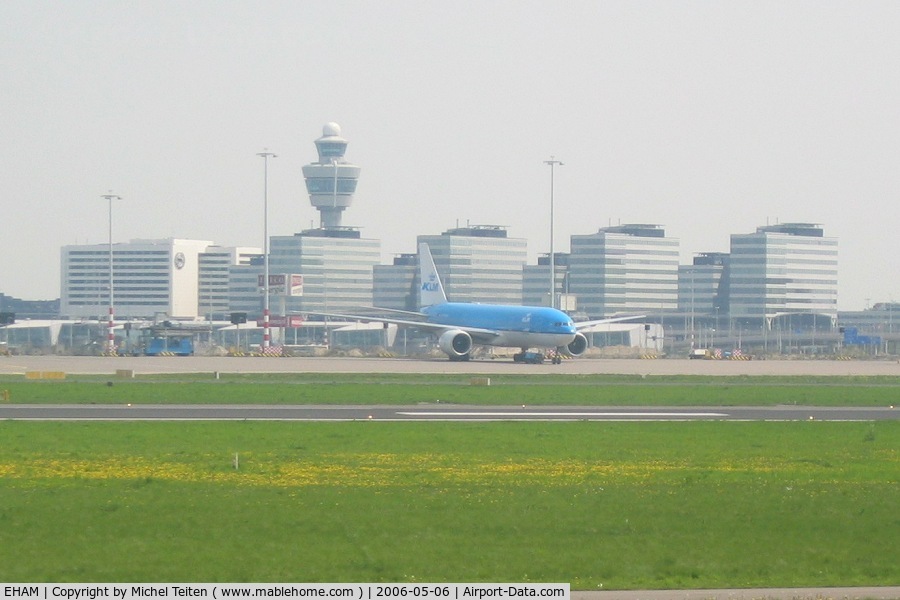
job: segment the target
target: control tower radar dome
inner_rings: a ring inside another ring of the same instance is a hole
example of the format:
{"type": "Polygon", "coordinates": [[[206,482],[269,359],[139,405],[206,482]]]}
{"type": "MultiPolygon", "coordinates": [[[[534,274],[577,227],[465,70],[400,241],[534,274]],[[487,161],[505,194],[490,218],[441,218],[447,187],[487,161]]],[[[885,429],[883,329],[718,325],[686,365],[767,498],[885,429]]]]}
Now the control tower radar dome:
{"type": "Polygon", "coordinates": [[[344,157],[348,143],[341,135],[341,128],[337,123],[331,122],[323,126],[323,136],[314,141],[318,154],[318,161],[307,165],[302,168],[311,204],[320,212],[321,228],[336,228],[341,226],[342,212],[351,205],[359,176],[360,168],[347,162],[344,157]]]}

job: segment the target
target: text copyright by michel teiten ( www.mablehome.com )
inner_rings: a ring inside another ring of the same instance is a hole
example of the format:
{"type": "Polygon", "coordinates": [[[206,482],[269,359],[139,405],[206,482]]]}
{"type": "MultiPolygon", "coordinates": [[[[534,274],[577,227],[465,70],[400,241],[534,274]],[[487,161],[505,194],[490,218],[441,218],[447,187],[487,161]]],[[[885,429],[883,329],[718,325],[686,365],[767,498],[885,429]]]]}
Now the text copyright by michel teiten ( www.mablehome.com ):
{"type": "Polygon", "coordinates": [[[309,598],[359,600],[433,599],[440,600],[484,600],[489,599],[544,598],[558,600],[570,600],[570,585],[561,583],[544,584],[494,583],[466,584],[462,583],[442,584],[407,583],[389,584],[151,584],[24,584],[4,584],[0,589],[0,600],[14,599],[57,600],[132,600],[152,598],[209,598],[216,600],[227,598],[309,598]]]}

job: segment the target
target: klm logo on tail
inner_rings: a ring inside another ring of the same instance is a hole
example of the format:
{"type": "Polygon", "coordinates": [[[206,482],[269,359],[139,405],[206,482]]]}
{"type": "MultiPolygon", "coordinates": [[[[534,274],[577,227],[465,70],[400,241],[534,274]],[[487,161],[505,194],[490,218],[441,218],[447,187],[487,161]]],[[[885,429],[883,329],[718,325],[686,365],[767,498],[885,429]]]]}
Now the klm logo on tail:
{"type": "Polygon", "coordinates": [[[431,274],[428,281],[423,282],[421,290],[429,292],[435,292],[439,290],[441,286],[435,274],[431,274]]]}
{"type": "Polygon", "coordinates": [[[423,243],[419,245],[419,275],[421,283],[420,294],[420,306],[424,307],[437,305],[447,301],[443,287],[438,274],[429,248],[427,244],[423,243]]]}

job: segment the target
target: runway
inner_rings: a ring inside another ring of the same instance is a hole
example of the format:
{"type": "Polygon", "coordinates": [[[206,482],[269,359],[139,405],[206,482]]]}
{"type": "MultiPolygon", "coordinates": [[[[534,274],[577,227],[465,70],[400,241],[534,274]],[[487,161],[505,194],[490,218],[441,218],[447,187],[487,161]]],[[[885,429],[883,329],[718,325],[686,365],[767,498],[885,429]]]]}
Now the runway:
{"type": "Polygon", "coordinates": [[[350,421],[413,422],[444,421],[465,422],[512,421],[552,421],[561,422],[584,421],[629,422],[664,421],[682,422],[689,421],[864,421],[897,420],[900,416],[900,409],[867,407],[859,408],[836,408],[785,406],[769,407],[652,407],[552,407],[530,406],[524,407],[441,405],[436,404],[403,406],[344,405],[340,406],[287,405],[24,405],[0,405],[0,420],[65,421],[269,421],[346,422],[350,421]]]}
{"type": "Polygon", "coordinates": [[[23,374],[29,371],[57,371],[72,374],[112,374],[119,370],[130,370],[137,374],[186,373],[422,373],[447,373],[487,375],[494,374],[581,374],[740,376],[900,376],[900,363],[896,360],[760,360],[752,361],[667,359],[651,360],[629,359],[592,359],[584,358],[568,360],[559,365],[546,364],[532,365],[513,363],[511,359],[479,360],[452,362],[446,359],[315,357],[270,358],[260,357],[88,357],[66,356],[0,356],[0,374],[23,374]]]}
{"type": "MultiPolygon", "coordinates": [[[[685,359],[647,360],[613,359],[578,359],[565,361],[560,365],[524,365],[505,360],[482,360],[459,363],[443,359],[349,358],[181,357],[85,357],[63,356],[12,356],[0,358],[0,374],[23,374],[30,371],[55,371],[71,374],[114,374],[118,370],[129,370],[135,374],[220,373],[457,373],[463,376],[499,374],[601,374],[734,376],[739,375],[854,376],[900,376],[900,365],[895,361],[835,361],[813,360],[779,361],[693,361],[685,359]]],[[[896,420],[900,411],[892,408],[831,408],[794,406],[693,408],[689,407],[517,407],[455,406],[434,404],[408,406],[166,405],[0,405],[0,419],[59,420],[157,420],[358,421],[362,420],[403,421],[684,421],[710,420],[731,421],[855,421],[896,420]]]]}

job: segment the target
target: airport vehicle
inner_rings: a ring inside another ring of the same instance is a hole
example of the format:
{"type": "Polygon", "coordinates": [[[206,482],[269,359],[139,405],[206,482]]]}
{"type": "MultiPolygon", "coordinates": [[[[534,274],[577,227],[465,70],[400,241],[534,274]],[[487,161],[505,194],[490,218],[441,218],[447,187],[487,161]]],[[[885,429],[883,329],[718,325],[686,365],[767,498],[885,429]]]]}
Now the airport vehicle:
{"type": "Polygon", "coordinates": [[[195,349],[195,338],[200,331],[200,326],[182,324],[169,321],[164,321],[141,329],[139,347],[142,354],[146,356],[193,356],[195,349]]]}
{"type": "Polygon", "coordinates": [[[193,343],[190,337],[167,337],[155,337],[150,340],[144,351],[145,356],[189,356],[193,355],[194,351],[193,343]]]}
{"type": "Polygon", "coordinates": [[[572,357],[580,356],[587,348],[589,342],[581,330],[597,324],[636,319],[642,316],[621,317],[575,323],[565,312],[549,307],[448,302],[428,244],[419,244],[419,268],[422,309],[418,312],[390,310],[389,312],[403,317],[372,316],[320,313],[324,316],[350,319],[365,322],[381,322],[414,327],[431,332],[437,336],[439,348],[452,360],[469,360],[474,345],[520,348],[523,356],[532,348],[552,349],[572,357]]]}
{"type": "Polygon", "coordinates": [[[543,364],[545,357],[541,352],[526,351],[515,354],[513,357],[514,362],[518,362],[530,364],[543,364]]]}

